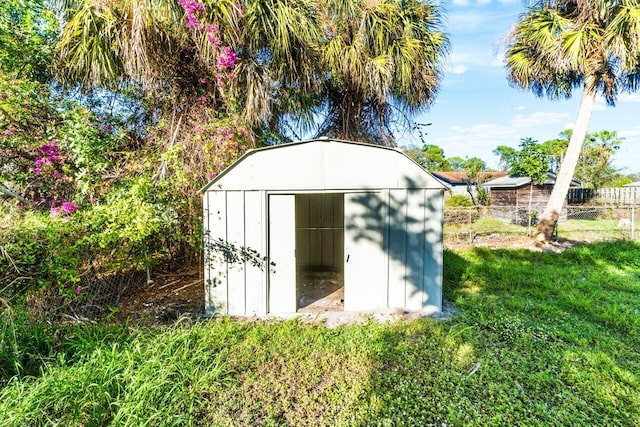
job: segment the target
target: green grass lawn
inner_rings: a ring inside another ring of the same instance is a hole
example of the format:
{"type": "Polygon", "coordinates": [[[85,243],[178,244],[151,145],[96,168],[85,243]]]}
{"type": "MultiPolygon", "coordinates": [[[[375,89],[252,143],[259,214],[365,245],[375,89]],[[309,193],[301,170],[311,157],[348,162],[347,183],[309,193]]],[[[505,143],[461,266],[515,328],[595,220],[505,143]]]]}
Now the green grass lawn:
{"type": "MultiPolygon", "coordinates": [[[[578,219],[571,219],[564,223],[558,224],[558,232],[559,236],[569,239],[584,241],[589,241],[612,240],[625,238],[628,239],[631,235],[631,228],[619,227],[619,220],[605,219],[592,220],[578,219]]],[[[634,232],[634,238],[640,238],[640,230],[635,229],[634,232]]]]}
{"type": "Polygon", "coordinates": [[[4,311],[0,331],[0,425],[39,425],[359,425],[635,425],[640,425],[640,244],[624,241],[580,246],[559,254],[512,250],[477,249],[445,253],[445,295],[460,311],[448,320],[425,319],[407,322],[342,326],[334,329],[300,322],[236,322],[224,319],[188,326],[148,329],[114,325],[54,326],[30,322],[21,313],[4,311]]]}

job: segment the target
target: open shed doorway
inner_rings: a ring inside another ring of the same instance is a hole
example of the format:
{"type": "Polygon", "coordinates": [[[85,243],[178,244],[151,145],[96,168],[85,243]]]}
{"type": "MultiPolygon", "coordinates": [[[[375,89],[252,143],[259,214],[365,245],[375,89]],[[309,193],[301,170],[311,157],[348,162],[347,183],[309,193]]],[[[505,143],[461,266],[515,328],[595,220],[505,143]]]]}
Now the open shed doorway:
{"type": "Polygon", "coordinates": [[[296,306],[298,312],[340,311],[344,310],[344,193],[319,193],[317,194],[296,194],[295,199],[296,247],[296,306]]]}

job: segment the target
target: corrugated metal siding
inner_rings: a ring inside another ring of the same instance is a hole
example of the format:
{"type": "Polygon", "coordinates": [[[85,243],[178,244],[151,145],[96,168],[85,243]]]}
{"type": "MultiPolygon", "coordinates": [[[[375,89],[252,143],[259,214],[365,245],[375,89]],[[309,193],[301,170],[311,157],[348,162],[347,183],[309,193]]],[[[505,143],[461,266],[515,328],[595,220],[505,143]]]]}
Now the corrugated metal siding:
{"type": "Polygon", "coordinates": [[[292,313],[296,311],[296,275],[295,240],[295,195],[269,195],[269,260],[275,264],[269,271],[269,280],[268,313],[292,313]]]}
{"type": "Polygon", "coordinates": [[[264,215],[264,193],[257,191],[209,191],[204,194],[203,202],[205,213],[204,217],[205,245],[205,304],[207,316],[213,314],[213,307],[224,314],[245,315],[264,314],[266,305],[264,294],[266,267],[250,260],[230,263],[225,258],[224,251],[217,245],[215,250],[210,246],[221,240],[226,249],[241,257],[249,250],[254,251],[258,259],[266,256],[262,219],[264,215]]]}
{"type": "Polygon", "coordinates": [[[389,214],[387,218],[388,236],[387,251],[388,259],[388,306],[392,308],[405,308],[411,310],[431,310],[436,311],[441,309],[441,278],[435,277],[442,274],[442,227],[443,215],[442,210],[443,196],[440,190],[424,190],[389,190],[389,214]]]}
{"type": "Polygon", "coordinates": [[[388,241],[384,247],[387,253],[388,273],[388,303],[389,307],[404,307],[406,303],[405,268],[407,253],[407,235],[406,231],[407,215],[407,190],[390,190],[388,193],[388,199],[387,203],[389,207],[386,224],[387,228],[388,241]]]}
{"type": "MultiPolygon", "coordinates": [[[[244,191],[245,219],[245,241],[246,247],[255,250],[261,258],[265,258],[265,264],[267,254],[266,243],[266,234],[263,219],[265,215],[265,193],[258,191],[244,191]]],[[[266,314],[266,275],[268,271],[268,267],[266,264],[262,266],[249,263],[245,265],[246,274],[245,279],[245,298],[246,304],[245,315],[249,316],[262,314],[266,314]]]]}
{"type": "Polygon", "coordinates": [[[425,189],[425,250],[423,270],[423,299],[422,309],[428,311],[442,311],[442,306],[443,248],[443,226],[444,216],[443,195],[441,190],[425,189]]]}
{"type": "Polygon", "coordinates": [[[207,314],[211,315],[214,308],[222,312],[226,312],[228,307],[227,288],[228,284],[227,275],[227,264],[224,259],[218,251],[214,251],[210,245],[215,244],[220,238],[223,242],[227,242],[227,223],[226,194],[222,191],[208,191],[205,196],[207,211],[205,216],[208,220],[205,229],[205,295],[207,314]]]}

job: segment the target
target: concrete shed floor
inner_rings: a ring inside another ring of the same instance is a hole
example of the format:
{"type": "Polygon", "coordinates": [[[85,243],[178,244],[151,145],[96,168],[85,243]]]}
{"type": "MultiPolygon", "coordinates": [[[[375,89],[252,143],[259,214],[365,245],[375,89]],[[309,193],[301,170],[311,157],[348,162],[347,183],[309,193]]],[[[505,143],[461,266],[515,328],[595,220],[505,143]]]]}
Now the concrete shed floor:
{"type": "Polygon", "coordinates": [[[297,283],[297,311],[302,313],[309,312],[344,311],[344,297],[343,274],[339,272],[313,271],[305,271],[299,273],[297,283]]]}

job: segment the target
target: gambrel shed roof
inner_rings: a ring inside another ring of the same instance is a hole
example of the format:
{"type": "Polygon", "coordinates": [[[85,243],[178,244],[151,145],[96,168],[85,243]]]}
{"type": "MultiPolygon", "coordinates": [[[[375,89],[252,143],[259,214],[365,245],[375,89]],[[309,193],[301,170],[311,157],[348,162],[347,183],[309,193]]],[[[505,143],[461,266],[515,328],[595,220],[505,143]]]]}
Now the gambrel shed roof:
{"type": "Polygon", "coordinates": [[[298,190],[311,191],[384,188],[389,189],[406,189],[419,188],[440,189],[444,187],[438,180],[399,150],[392,148],[356,142],[325,139],[320,139],[272,146],[249,151],[203,188],[202,192],[209,190],[298,190]]]}

